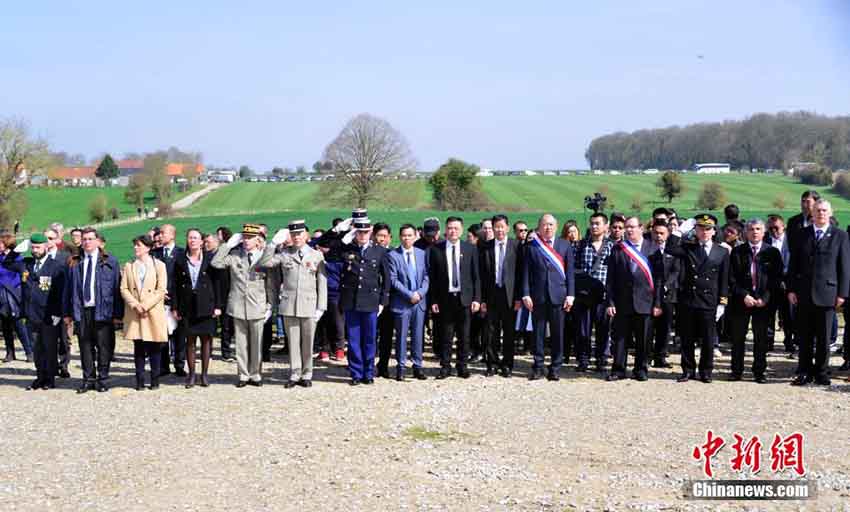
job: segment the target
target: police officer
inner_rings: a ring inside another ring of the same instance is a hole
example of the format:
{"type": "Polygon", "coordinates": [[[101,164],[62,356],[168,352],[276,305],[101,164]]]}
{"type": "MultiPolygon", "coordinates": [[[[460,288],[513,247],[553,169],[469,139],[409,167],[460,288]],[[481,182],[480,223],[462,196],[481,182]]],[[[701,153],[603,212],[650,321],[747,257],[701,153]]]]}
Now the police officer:
{"type": "MultiPolygon", "coordinates": [[[[214,268],[229,270],[231,286],[228,297],[227,314],[233,318],[237,361],[238,382],[235,387],[241,388],[247,385],[262,386],[261,370],[262,364],[260,353],[263,325],[271,314],[271,306],[267,298],[265,276],[259,266],[263,253],[261,249],[262,237],[262,227],[256,224],[245,224],[241,233],[234,234],[227,242],[219,247],[211,263],[214,268]]],[[[265,251],[273,251],[274,246],[270,243],[265,251]]]]}
{"type": "Polygon", "coordinates": [[[312,351],[316,324],[327,309],[327,281],[324,258],[321,252],[306,245],[308,236],[304,219],[290,222],[287,229],[279,231],[272,240],[274,246],[284,244],[291,239],[292,244],[278,254],[267,250],[260,262],[261,267],[279,267],[282,277],[279,301],[279,312],[283,317],[284,324],[289,342],[289,350],[291,373],[285,388],[291,388],[297,385],[304,387],[311,387],[313,370],[312,351]]]}
{"type": "Polygon", "coordinates": [[[30,238],[32,256],[24,259],[25,270],[22,275],[22,291],[24,312],[32,341],[37,377],[26,389],[29,390],[54,388],[57,365],[57,349],[60,338],[65,269],[65,265],[50,256],[47,251],[47,238],[42,234],[33,234],[30,238]]]}
{"type": "Polygon", "coordinates": [[[700,214],[695,217],[696,233],[696,241],[671,248],[669,252],[682,259],[682,287],[679,298],[683,307],[685,332],[682,338],[681,362],[683,373],[678,382],[685,382],[696,377],[695,342],[697,338],[701,338],[701,351],[699,365],[699,377],[702,382],[708,383],[712,382],[713,359],[713,346],[717,336],[716,321],[723,316],[727,302],[728,290],[729,252],[712,240],[718,220],[710,214],[700,214]]]}
{"type": "MultiPolygon", "coordinates": [[[[349,350],[348,357],[351,385],[366,384],[374,384],[374,363],[376,348],[376,337],[377,317],[389,301],[390,282],[385,262],[387,249],[371,242],[371,224],[364,209],[353,212],[352,222],[354,241],[343,246],[343,266],[341,278],[340,301],[349,335],[349,350]]],[[[350,241],[351,233],[344,238],[346,242],[350,241]]]]}

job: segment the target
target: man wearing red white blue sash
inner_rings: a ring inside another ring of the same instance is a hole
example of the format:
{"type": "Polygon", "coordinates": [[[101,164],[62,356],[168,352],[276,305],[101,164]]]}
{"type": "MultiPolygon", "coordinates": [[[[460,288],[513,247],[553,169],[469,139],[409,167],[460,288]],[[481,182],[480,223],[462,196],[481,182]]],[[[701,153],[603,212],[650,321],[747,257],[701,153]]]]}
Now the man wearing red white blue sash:
{"type": "Polygon", "coordinates": [[[557,222],[551,214],[545,214],[539,220],[537,233],[530,234],[522,264],[522,274],[521,295],[524,306],[531,311],[535,343],[534,350],[534,360],[529,380],[540,380],[543,376],[544,353],[546,329],[548,323],[551,342],[551,359],[547,379],[553,381],[559,380],[559,370],[563,363],[564,312],[571,310],[574,300],[574,254],[572,246],[566,240],[556,239],[557,222]]]}
{"type": "Polygon", "coordinates": [[[639,381],[646,381],[648,370],[647,360],[649,351],[649,333],[652,316],[660,316],[660,286],[655,286],[656,282],[661,283],[662,279],[659,270],[653,268],[650,262],[650,256],[657,251],[657,246],[650,240],[643,238],[640,220],[634,216],[627,219],[625,225],[625,238],[616,245],[609,256],[608,271],[606,281],[608,303],[607,314],[613,318],[612,350],[614,358],[611,372],[605,377],[609,381],[616,381],[626,377],[627,349],[626,341],[633,338],[635,345],[634,367],[632,377],[639,381]]]}

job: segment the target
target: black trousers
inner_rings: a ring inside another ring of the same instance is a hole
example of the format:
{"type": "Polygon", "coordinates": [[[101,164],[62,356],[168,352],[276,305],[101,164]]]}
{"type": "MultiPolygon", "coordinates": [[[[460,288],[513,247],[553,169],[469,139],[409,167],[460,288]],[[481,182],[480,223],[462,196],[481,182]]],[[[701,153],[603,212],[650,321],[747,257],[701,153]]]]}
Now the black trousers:
{"type": "Polygon", "coordinates": [[[456,366],[460,371],[466,368],[468,359],[471,313],[469,306],[462,305],[459,293],[450,294],[448,303],[440,306],[440,312],[435,316],[438,320],[440,352],[440,364],[443,369],[451,369],[451,353],[453,336],[457,338],[456,353],[457,360],[456,366]]]}
{"type": "Polygon", "coordinates": [[[619,311],[613,318],[614,330],[615,335],[613,339],[612,347],[613,357],[612,372],[622,374],[626,372],[628,351],[625,341],[630,338],[634,341],[635,348],[634,367],[634,374],[646,374],[648,370],[647,362],[650,342],[649,335],[652,317],[648,315],[635,313],[623,313],[619,311]]]}
{"type": "Polygon", "coordinates": [[[486,336],[486,319],[479,313],[470,314],[470,348],[472,353],[478,355],[483,354],[485,350],[484,339],[486,336]]]}
{"type": "Polygon", "coordinates": [[[683,306],[684,319],[681,323],[684,330],[681,340],[682,345],[681,352],[681,363],[684,374],[694,374],[697,368],[695,357],[695,344],[697,339],[701,339],[701,351],[699,363],[699,374],[703,377],[711,377],[713,369],[713,350],[717,337],[715,317],[716,308],[708,309],[694,308],[683,306]]]}
{"type": "Polygon", "coordinates": [[[57,357],[58,363],[56,368],[60,367],[67,372],[70,359],[70,342],[68,334],[68,330],[63,321],[59,327],[59,334],[60,336],[57,349],[57,357]]]}
{"type": "Polygon", "coordinates": [[[394,342],[394,319],[389,307],[384,307],[382,314],[377,318],[378,340],[378,353],[379,359],[377,365],[379,371],[387,371],[394,342]]]}
{"type": "Polygon", "coordinates": [[[221,356],[224,358],[229,358],[234,357],[233,338],[234,329],[233,324],[233,320],[231,316],[223,314],[219,318],[220,326],[221,348],[221,356]]]}
{"type": "Polygon", "coordinates": [[[752,370],[754,377],[764,376],[767,365],[766,357],[769,348],[768,325],[771,318],[769,309],[765,308],[745,308],[741,310],[737,309],[727,312],[732,347],[731,370],[733,375],[742,375],[744,370],[745,348],[746,334],[750,323],[752,323],[753,339],[753,361],[752,370]]]}
{"type": "Polygon", "coordinates": [[[161,368],[161,343],[143,341],[139,340],[134,340],[134,353],[135,373],[137,380],[143,380],[146,357],[150,362],[150,367],[151,383],[156,382],[159,376],[161,368]]]}
{"type": "Polygon", "coordinates": [[[845,362],[850,360],[850,323],[847,322],[850,321],[850,303],[846,302],[843,306],[843,312],[845,324],[844,332],[843,337],[843,344],[842,357],[845,362]]]}
{"type": "Polygon", "coordinates": [[[82,319],[79,325],[79,348],[83,371],[83,383],[92,383],[96,381],[103,381],[109,378],[109,374],[112,356],[112,337],[114,333],[114,327],[112,322],[101,322],[95,321],[95,307],[83,309],[82,319]]]}
{"type": "Polygon", "coordinates": [[[514,365],[515,313],[512,307],[508,305],[508,299],[504,288],[496,288],[494,299],[487,304],[488,310],[485,318],[484,353],[487,368],[503,367],[512,370],[514,365]],[[502,355],[501,362],[499,358],[499,349],[500,345],[502,355]]]}
{"type": "Polygon", "coordinates": [[[828,373],[829,353],[829,342],[832,332],[835,315],[835,309],[831,307],[821,307],[810,304],[797,303],[797,311],[801,320],[798,324],[799,364],[799,374],[815,378],[826,378],[828,373]]]}
{"type": "Polygon", "coordinates": [[[273,328],[276,321],[276,314],[277,308],[273,307],[273,313],[265,323],[264,321],[261,344],[261,358],[262,362],[271,362],[271,348],[273,344],[273,328]]]}
{"type": "Polygon", "coordinates": [[[553,304],[549,302],[539,304],[535,303],[532,313],[532,317],[535,340],[532,369],[542,371],[545,359],[545,349],[546,327],[548,323],[550,336],[550,354],[551,358],[550,369],[556,371],[563,365],[563,350],[564,312],[562,304],[553,304]]]}
{"type": "Polygon", "coordinates": [[[773,349],[775,338],[775,327],[777,313],[779,317],[779,322],[784,334],[784,347],[786,352],[793,352],[796,344],[795,327],[795,307],[790,304],[787,299],[787,295],[783,292],[774,294],[768,306],[768,328],[767,333],[769,348],[773,349]]]}
{"type": "Polygon", "coordinates": [[[165,369],[168,369],[173,355],[173,361],[175,370],[180,369],[184,369],[186,356],[186,341],[185,330],[183,326],[184,322],[178,322],[177,326],[171,335],[169,335],[169,343],[162,343],[161,351],[161,362],[165,369]]]}
{"type": "Polygon", "coordinates": [[[662,311],[661,315],[652,319],[651,335],[651,340],[653,343],[653,358],[657,361],[666,359],[668,355],[668,349],[670,334],[673,325],[675,304],[669,303],[663,303],[661,307],[662,311]]]}
{"type": "Polygon", "coordinates": [[[332,352],[345,349],[345,324],[344,315],[340,307],[338,302],[327,301],[327,305],[328,309],[317,324],[317,335],[319,342],[319,351],[332,352]]]}
{"type": "Polygon", "coordinates": [[[57,327],[50,324],[35,324],[29,323],[30,337],[32,341],[34,360],[36,368],[37,378],[42,384],[54,385],[58,366],[57,355],[57,351],[60,340],[60,331],[64,329],[64,323],[57,327]]]}

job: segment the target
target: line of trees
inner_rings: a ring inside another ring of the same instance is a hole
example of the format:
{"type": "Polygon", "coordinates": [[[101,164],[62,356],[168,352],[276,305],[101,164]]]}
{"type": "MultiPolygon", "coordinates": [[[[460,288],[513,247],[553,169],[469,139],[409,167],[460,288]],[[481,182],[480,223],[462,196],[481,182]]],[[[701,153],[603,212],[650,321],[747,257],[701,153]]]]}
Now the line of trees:
{"type": "Polygon", "coordinates": [[[619,132],[595,138],[584,153],[588,163],[592,169],[687,169],[700,162],[729,162],[733,168],[766,168],[789,169],[793,163],[803,161],[818,162],[832,169],[850,169],[850,116],[832,117],[801,111],[772,114],[757,114],[740,121],[727,121],[716,123],[700,123],[682,127],[674,126],[668,128],[639,130],[631,133],[619,132]]]}

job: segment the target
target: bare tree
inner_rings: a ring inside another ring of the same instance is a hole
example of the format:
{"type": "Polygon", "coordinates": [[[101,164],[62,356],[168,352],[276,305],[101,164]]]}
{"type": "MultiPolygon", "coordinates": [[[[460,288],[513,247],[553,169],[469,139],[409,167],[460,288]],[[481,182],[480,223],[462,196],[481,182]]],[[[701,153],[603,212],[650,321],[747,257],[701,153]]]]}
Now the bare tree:
{"type": "Polygon", "coordinates": [[[337,174],[336,185],[346,187],[347,194],[358,207],[365,207],[387,175],[416,169],[417,164],[403,135],[383,119],[364,113],[349,120],[340,133],[325,149],[324,160],[333,165],[333,172],[337,174]]]}
{"type": "Polygon", "coordinates": [[[8,227],[17,219],[22,216],[26,208],[25,194],[18,192],[19,188],[25,185],[22,174],[25,170],[29,177],[39,174],[46,174],[51,166],[57,162],[50,154],[48,144],[44,139],[32,136],[30,132],[29,124],[23,119],[10,118],[0,120],[0,227],[8,227]]]}

